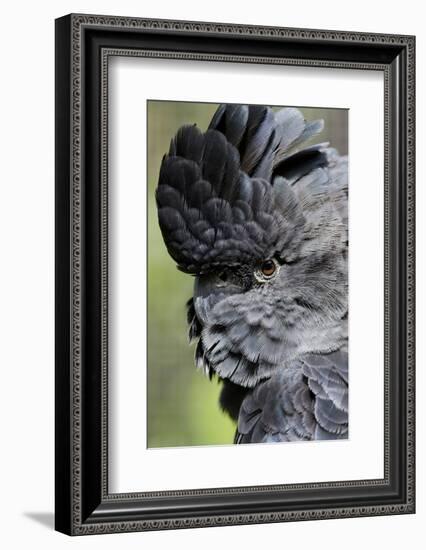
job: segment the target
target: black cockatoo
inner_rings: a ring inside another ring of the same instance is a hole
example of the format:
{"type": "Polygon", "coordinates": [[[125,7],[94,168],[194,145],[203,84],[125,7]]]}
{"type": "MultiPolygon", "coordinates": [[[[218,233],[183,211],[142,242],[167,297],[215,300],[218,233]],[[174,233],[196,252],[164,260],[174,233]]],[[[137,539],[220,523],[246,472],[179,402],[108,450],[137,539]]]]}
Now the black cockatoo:
{"type": "Polygon", "coordinates": [[[194,293],[187,306],[190,338],[197,340],[195,362],[211,376],[215,373],[223,382],[219,403],[237,422],[235,443],[249,443],[348,438],[348,289],[347,266],[348,235],[347,218],[348,187],[347,182],[347,159],[324,143],[303,147],[306,141],[322,131],[323,121],[306,122],[298,108],[284,108],[276,112],[268,106],[227,104],[219,106],[206,132],[193,125],[182,126],[172,140],[169,152],[162,161],[156,193],[159,223],[167,250],[180,270],[195,276],[194,293]]]}

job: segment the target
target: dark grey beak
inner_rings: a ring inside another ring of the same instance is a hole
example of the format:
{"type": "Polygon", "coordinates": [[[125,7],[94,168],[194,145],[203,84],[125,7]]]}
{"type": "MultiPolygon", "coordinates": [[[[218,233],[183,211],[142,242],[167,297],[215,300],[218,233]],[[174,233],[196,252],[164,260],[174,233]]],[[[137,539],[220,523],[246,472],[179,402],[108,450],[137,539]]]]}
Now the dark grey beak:
{"type": "Polygon", "coordinates": [[[197,316],[204,325],[208,325],[209,321],[210,313],[216,304],[228,296],[242,292],[243,288],[233,282],[224,281],[219,275],[213,273],[195,277],[194,292],[194,305],[197,316]]]}

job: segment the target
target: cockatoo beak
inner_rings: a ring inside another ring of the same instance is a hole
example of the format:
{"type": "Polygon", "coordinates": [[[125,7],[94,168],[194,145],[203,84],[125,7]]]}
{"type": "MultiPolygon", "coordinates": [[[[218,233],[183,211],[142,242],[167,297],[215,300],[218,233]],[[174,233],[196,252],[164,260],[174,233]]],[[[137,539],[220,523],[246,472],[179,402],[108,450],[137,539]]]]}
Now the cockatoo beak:
{"type": "Polygon", "coordinates": [[[243,292],[245,289],[234,282],[225,281],[216,274],[212,273],[210,274],[202,275],[195,277],[194,290],[194,305],[196,314],[199,320],[205,325],[209,324],[210,313],[218,302],[231,295],[243,292]]]}

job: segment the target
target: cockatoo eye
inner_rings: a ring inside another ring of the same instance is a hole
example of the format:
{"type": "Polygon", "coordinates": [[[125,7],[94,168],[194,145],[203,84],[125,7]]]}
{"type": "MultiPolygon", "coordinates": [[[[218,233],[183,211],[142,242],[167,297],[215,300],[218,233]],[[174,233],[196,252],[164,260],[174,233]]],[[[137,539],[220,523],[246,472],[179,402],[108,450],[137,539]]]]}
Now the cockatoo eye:
{"type": "Polygon", "coordinates": [[[276,269],[275,263],[272,260],[268,260],[262,263],[261,270],[264,276],[269,277],[270,277],[275,273],[276,269]]]}
{"type": "Polygon", "coordinates": [[[254,273],[256,279],[260,282],[265,282],[275,277],[279,269],[279,265],[277,261],[273,259],[270,259],[263,261],[259,268],[254,273]]]}

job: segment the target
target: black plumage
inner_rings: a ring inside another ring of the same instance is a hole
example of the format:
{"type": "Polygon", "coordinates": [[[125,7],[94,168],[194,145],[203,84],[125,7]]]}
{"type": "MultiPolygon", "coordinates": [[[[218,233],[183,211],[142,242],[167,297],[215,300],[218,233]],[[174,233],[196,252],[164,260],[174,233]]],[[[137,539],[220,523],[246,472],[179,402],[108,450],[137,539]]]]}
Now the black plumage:
{"type": "Polygon", "coordinates": [[[276,112],[266,106],[220,105],[205,133],[193,125],[182,126],[172,140],[168,154],[163,158],[156,195],[160,228],[169,253],[182,271],[195,275],[194,295],[187,305],[190,340],[197,340],[195,362],[211,377],[216,374],[224,383],[219,404],[238,422],[236,443],[345,438],[348,432],[347,319],[347,159],[323,143],[303,147],[304,143],[322,131],[323,121],[306,122],[298,109],[286,108],[276,112]],[[264,262],[273,270],[271,276],[261,273],[264,262]]]}
{"type": "Polygon", "coordinates": [[[308,355],[303,357],[288,370],[280,371],[255,387],[255,388],[243,402],[240,410],[236,438],[236,443],[259,442],[270,442],[319,439],[338,439],[348,436],[348,384],[347,353],[340,351],[321,355],[308,355]]]}

